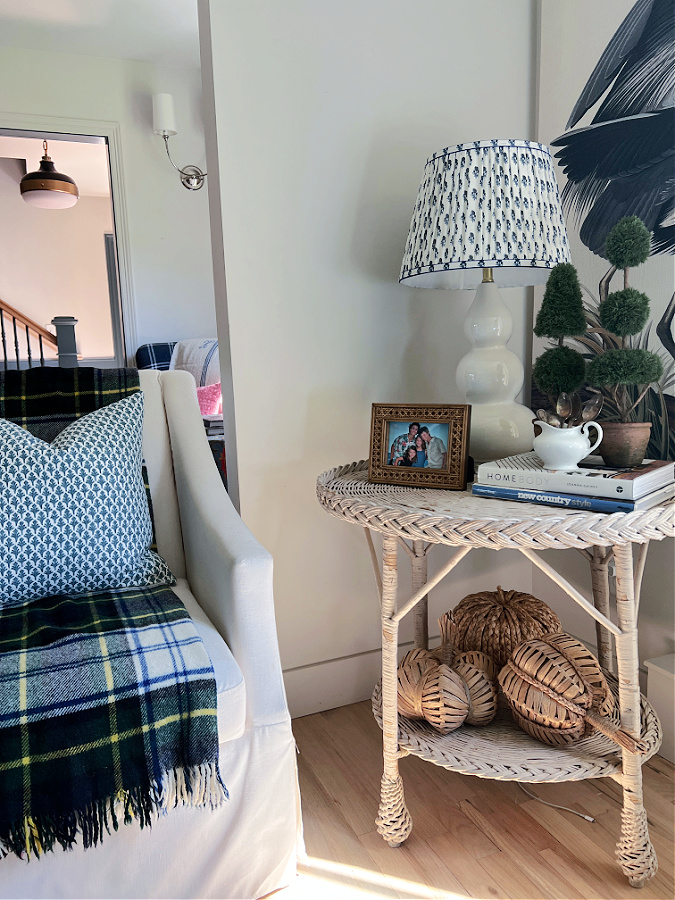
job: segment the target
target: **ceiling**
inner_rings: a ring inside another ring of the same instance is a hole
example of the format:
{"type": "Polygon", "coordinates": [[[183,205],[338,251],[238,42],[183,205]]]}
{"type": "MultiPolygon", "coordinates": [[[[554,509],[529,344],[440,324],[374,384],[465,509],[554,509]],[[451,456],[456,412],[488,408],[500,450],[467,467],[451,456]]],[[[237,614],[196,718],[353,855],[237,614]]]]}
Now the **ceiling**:
{"type": "Polygon", "coordinates": [[[200,65],[198,31],[197,0],[0,0],[0,46],[93,56],[132,59],[167,65],[196,67],[200,65]]]}
{"type": "MultiPolygon", "coordinates": [[[[81,197],[110,197],[107,149],[106,143],[79,143],[71,141],[61,141],[49,138],[48,152],[57,171],[70,176],[75,181],[81,197]]],[[[42,139],[0,135],[0,159],[4,158],[26,160],[26,171],[31,172],[38,170],[43,151],[42,139]]]]}

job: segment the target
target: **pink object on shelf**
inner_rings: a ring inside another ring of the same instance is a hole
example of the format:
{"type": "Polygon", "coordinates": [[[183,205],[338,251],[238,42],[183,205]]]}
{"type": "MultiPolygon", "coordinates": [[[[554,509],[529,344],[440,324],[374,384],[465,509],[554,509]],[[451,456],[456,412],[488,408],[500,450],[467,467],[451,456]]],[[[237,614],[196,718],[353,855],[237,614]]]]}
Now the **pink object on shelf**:
{"type": "Polygon", "coordinates": [[[222,396],[220,383],[216,383],[211,385],[201,387],[197,387],[197,394],[201,415],[222,415],[222,396]]]}

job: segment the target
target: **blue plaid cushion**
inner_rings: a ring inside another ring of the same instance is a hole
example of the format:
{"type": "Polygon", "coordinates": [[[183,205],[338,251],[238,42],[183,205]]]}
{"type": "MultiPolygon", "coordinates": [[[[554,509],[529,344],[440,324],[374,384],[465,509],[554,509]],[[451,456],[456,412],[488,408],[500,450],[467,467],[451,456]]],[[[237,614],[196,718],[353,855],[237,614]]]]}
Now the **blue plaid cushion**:
{"type": "Polygon", "coordinates": [[[177,342],[166,342],[164,343],[155,343],[145,344],[139,347],[136,352],[136,364],[138,369],[152,369],[165,371],[169,370],[170,362],[173,350],[177,342]]]}

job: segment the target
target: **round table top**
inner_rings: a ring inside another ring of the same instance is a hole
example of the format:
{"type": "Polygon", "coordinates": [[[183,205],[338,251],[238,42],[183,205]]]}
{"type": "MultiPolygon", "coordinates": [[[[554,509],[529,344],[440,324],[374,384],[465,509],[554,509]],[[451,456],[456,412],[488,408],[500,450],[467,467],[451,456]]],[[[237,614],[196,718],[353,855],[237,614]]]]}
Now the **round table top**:
{"type": "Polygon", "coordinates": [[[554,548],[582,548],[646,542],[675,536],[675,502],[633,512],[602,513],[562,509],[534,504],[478,497],[470,492],[368,483],[368,461],[360,461],[333,469],[320,475],[317,481],[317,495],[320,503],[332,515],[388,535],[458,546],[488,547],[493,549],[527,547],[535,549],[554,548]]]}

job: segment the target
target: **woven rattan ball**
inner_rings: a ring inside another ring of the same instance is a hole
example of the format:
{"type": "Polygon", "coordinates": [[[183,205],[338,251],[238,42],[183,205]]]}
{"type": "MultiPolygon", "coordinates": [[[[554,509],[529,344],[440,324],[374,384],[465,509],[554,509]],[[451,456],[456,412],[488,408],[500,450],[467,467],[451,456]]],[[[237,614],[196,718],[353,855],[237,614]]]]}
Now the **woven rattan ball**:
{"type": "Polygon", "coordinates": [[[453,641],[459,651],[479,650],[485,653],[493,660],[498,671],[505,665],[514,649],[525,640],[560,631],[562,627],[557,615],[543,602],[530,594],[512,590],[504,591],[499,585],[496,591],[483,591],[469,595],[462,599],[453,611],[455,630],[453,641]]]}
{"type": "Polygon", "coordinates": [[[438,621],[441,638],[441,646],[432,653],[439,661],[457,672],[466,684],[471,707],[466,719],[467,724],[476,725],[488,724],[497,713],[497,670],[492,660],[482,651],[471,651],[457,652],[454,639],[456,630],[452,612],[440,616],[438,621]]]}
{"type": "Polygon", "coordinates": [[[591,728],[595,728],[632,753],[642,750],[641,743],[625,733],[609,718],[614,708],[614,700],[598,662],[585,647],[569,635],[563,632],[520,643],[499,675],[499,681],[511,707],[514,719],[520,727],[536,739],[553,746],[562,746],[581,739],[591,728]]]}
{"type": "Polygon", "coordinates": [[[495,688],[483,671],[467,661],[460,660],[454,669],[439,662],[433,653],[416,648],[405,655],[398,668],[398,708],[400,713],[408,718],[424,719],[443,735],[461,726],[464,722],[477,725],[486,724],[493,719],[496,712],[496,693],[495,688]]]}

